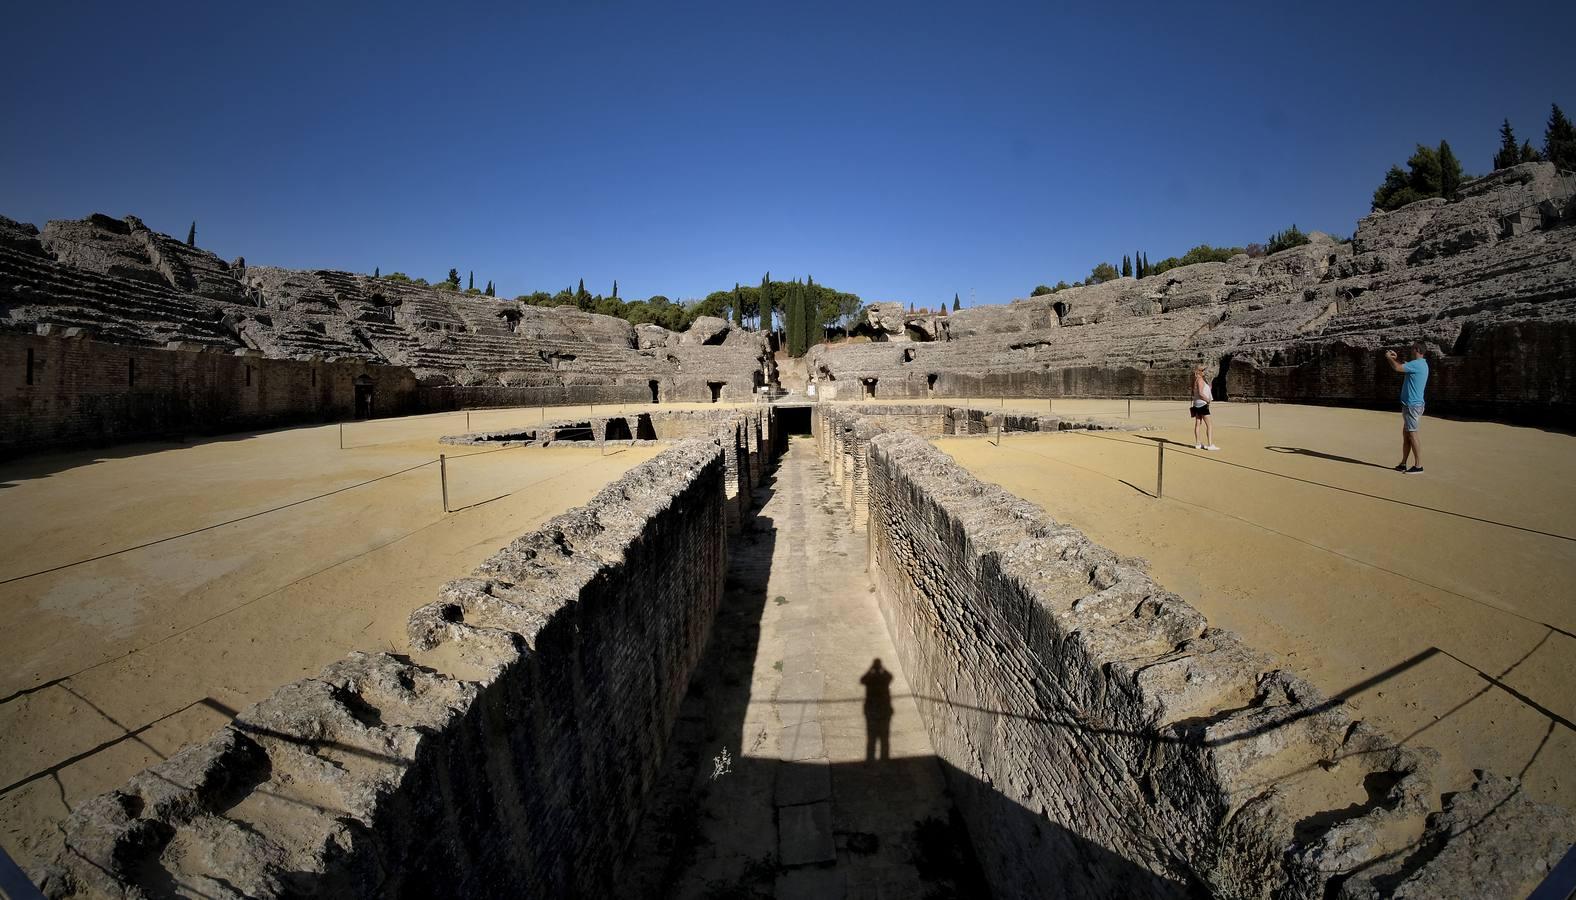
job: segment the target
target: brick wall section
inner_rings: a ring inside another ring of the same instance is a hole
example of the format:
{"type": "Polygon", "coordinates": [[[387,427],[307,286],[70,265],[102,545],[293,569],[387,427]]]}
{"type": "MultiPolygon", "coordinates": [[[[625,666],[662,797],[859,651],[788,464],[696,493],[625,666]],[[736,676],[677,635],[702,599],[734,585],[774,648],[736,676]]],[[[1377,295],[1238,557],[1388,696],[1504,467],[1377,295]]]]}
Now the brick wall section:
{"type": "MultiPolygon", "coordinates": [[[[979,481],[922,438],[824,413],[820,446],[834,472],[866,480],[864,513],[879,601],[937,754],[949,765],[955,798],[996,897],[1091,897],[1433,897],[1441,884],[1460,896],[1521,896],[1558,860],[1576,830],[1570,813],[1524,801],[1508,780],[1485,774],[1424,823],[1433,793],[1429,751],[1400,746],[1221,629],[1151,579],[1139,563],[1117,557],[1027,502],[979,481]],[[1494,826],[1457,840],[1460,823],[1492,807],[1494,826]]],[[[855,492],[850,517],[858,528],[860,499],[855,492]]]]}
{"type": "Polygon", "coordinates": [[[53,336],[0,333],[0,455],[76,446],[106,444],[159,437],[230,432],[299,423],[351,419],[354,415],[354,381],[365,376],[374,382],[373,415],[403,414],[412,411],[417,384],[409,370],[354,361],[326,362],[277,359],[188,350],[168,350],[53,336]],[[28,353],[32,354],[31,385],[28,372],[28,353]]]}
{"type": "Polygon", "coordinates": [[[42,878],[49,896],[116,896],[133,889],[160,894],[171,881],[207,895],[269,897],[598,896],[612,885],[722,594],[726,552],[723,508],[724,448],[703,439],[680,443],[610,484],[587,505],[564,513],[506,547],[410,617],[411,645],[481,674],[462,681],[384,653],[356,653],[241,713],[231,726],[77,809],[65,827],[70,848],[42,878]]]}

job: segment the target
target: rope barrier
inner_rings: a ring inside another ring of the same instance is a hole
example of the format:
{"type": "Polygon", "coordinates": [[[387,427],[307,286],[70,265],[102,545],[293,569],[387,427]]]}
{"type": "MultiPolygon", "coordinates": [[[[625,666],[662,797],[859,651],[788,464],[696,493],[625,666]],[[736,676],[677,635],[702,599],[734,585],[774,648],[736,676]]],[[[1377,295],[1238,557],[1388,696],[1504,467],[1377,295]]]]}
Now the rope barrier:
{"type": "Polygon", "coordinates": [[[437,463],[436,458],[403,469],[302,499],[228,520],[204,526],[174,535],[170,535],[83,559],[0,580],[0,586],[55,572],[198,534],[297,506],[404,474],[437,463]]]}
{"type": "MultiPolygon", "coordinates": [[[[1498,521],[1449,510],[1442,509],[1335,485],[1314,481],[1296,476],[1259,468],[1214,457],[1203,456],[1177,449],[1182,455],[1208,462],[1256,472],[1262,474],[1377,500],[1411,508],[1556,539],[1576,543],[1576,537],[1498,521]]],[[[1137,447],[1145,445],[1121,439],[1091,433],[1074,431],[1089,436],[1137,447]]]]}
{"type": "MultiPolygon", "coordinates": [[[[1386,573],[1447,595],[1453,596],[1523,621],[1575,639],[1576,634],[1569,629],[1560,627],[1495,604],[1353,556],[1304,538],[1298,537],[1244,517],[1213,507],[1172,497],[1172,502],[1216,513],[1270,533],[1372,569],[1386,573]]],[[[1103,472],[1015,445],[1011,450],[1032,455],[1100,476],[1138,490],[1142,493],[1148,493],[1125,480],[1103,472]]],[[[1140,446],[1127,441],[1118,441],[1135,447],[1140,446]]]]}

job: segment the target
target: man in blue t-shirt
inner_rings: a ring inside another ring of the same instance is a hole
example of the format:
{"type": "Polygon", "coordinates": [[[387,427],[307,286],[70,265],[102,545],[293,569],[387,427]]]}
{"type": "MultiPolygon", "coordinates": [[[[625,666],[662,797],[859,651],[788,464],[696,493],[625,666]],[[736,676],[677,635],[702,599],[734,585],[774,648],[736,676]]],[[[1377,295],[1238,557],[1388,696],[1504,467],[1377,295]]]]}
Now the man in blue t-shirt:
{"type": "Polygon", "coordinates": [[[1408,474],[1421,474],[1424,470],[1421,463],[1421,451],[1417,434],[1424,409],[1424,396],[1429,370],[1422,344],[1413,344],[1410,349],[1410,360],[1404,364],[1400,363],[1394,350],[1386,350],[1385,355],[1391,367],[1403,376],[1400,398],[1403,416],[1403,455],[1401,463],[1396,466],[1396,470],[1408,474]],[[1412,465],[1408,469],[1407,458],[1412,458],[1412,465]]]}

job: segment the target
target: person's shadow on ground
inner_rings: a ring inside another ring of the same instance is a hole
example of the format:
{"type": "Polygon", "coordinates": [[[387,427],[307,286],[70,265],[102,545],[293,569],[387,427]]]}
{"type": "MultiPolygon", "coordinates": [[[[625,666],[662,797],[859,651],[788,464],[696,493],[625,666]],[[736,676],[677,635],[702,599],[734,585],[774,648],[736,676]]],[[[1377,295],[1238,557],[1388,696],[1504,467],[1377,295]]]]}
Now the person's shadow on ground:
{"type": "Polygon", "coordinates": [[[1267,450],[1279,453],[1301,455],[1309,457],[1358,465],[1385,468],[1389,467],[1376,463],[1322,452],[1303,448],[1276,446],[1265,446],[1267,450]]]}
{"type": "Polygon", "coordinates": [[[894,676],[883,667],[880,658],[875,658],[869,670],[859,679],[865,690],[863,709],[867,725],[866,761],[876,760],[879,744],[879,759],[886,760],[890,758],[889,733],[893,710],[889,688],[894,676]]]}

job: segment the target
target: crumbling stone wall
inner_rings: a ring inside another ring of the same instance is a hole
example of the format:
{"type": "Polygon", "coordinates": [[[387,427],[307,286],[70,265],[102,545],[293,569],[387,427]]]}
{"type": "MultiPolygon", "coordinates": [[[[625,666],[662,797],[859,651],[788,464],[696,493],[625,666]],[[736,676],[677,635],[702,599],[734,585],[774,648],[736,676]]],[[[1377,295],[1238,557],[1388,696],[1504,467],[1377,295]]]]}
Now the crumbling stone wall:
{"type": "Polygon", "coordinates": [[[77,809],[65,826],[68,849],[41,879],[48,896],[163,896],[178,892],[220,897],[598,896],[610,890],[722,595],[726,551],[723,446],[700,439],[683,442],[613,482],[587,504],[516,540],[410,617],[411,645],[442,672],[386,653],[355,653],[245,711],[211,740],[185,750],[77,809]]]}
{"type": "Polygon", "coordinates": [[[818,397],[838,400],[977,396],[1185,398],[1189,389],[1188,369],[1198,362],[1249,397],[1390,406],[1398,389],[1380,351],[1421,341],[1446,379],[1430,385],[1430,409],[1569,426],[1576,418],[1567,353],[1576,305],[1576,180],[1545,163],[1527,163],[1468,182],[1451,201],[1435,198],[1362,218],[1348,243],[1314,232],[1309,243],[1258,259],[1241,254],[1229,260],[1185,266],[1140,279],[1128,277],[936,317],[932,341],[823,344],[806,356],[818,397]]]}
{"type": "Polygon", "coordinates": [[[1526,801],[1510,780],[1483,773],[1432,815],[1431,751],[1400,746],[1205,618],[1148,577],[1141,564],[1114,555],[1025,501],[979,481],[922,438],[826,411],[816,423],[828,437],[817,442],[833,471],[868,482],[849,505],[852,523],[866,528],[881,606],[938,756],[946,761],[953,792],[993,891],[998,897],[1233,897],[1521,897],[1549,871],[1576,833],[1570,813],[1526,801]]]}
{"type": "Polygon", "coordinates": [[[355,417],[355,380],[371,381],[374,416],[414,412],[417,385],[409,370],[357,361],[282,360],[193,349],[167,350],[105,343],[73,335],[25,335],[0,333],[0,454],[192,434],[207,434],[355,417]]]}

